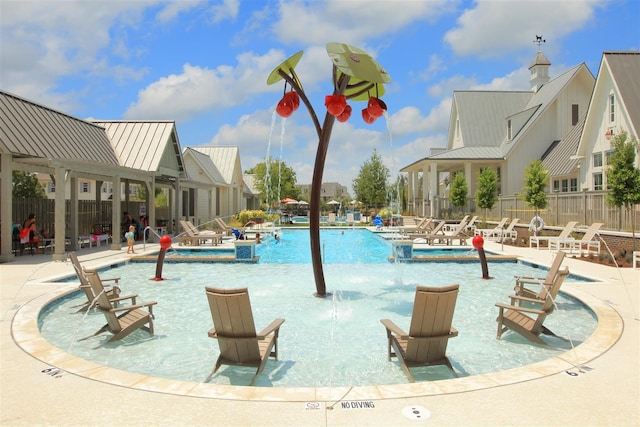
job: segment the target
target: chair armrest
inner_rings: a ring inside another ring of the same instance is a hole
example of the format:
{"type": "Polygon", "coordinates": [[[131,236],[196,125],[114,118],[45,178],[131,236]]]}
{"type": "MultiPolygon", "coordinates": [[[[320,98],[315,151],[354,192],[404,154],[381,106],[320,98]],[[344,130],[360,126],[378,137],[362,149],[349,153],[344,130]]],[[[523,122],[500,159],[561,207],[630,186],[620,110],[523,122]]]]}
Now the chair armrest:
{"type": "Polygon", "coordinates": [[[147,307],[149,308],[149,312],[151,313],[153,304],[154,305],[158,303],[155,301],[151,301],[153,302],[148,302],[131,305],[119,307],[115,307],[109,310],[111,312],[126,311],[130,311],[134,309],[142,308],[147,307]]]}
{"type": "Polygon", "coordinates": [[[131,303],[135,305],[136,304],[136,300],[138,296],[137,294],[130,294],[132,295],[120,296],[113,298],[108,299],[112,302],[118,302],[126,300],[131,300],[131,303]]]}
{"type": "Polygon", "coordinates": [[[541,310],[523,307],[519,306],[515,306],[507,304],[501,303],[496,303],[495,306],[500,308],[503,309],[507,309],[522,312],[524,312],[536,314],[543,314],[546,312],[542,310],[541,310]]]}
{"type": "Polygon", "coordinates": [[[101,277],[101,281],[104,283],[105,282],[115,282],[117,285],[121,279],[120,277],[116,277],[114,278],[110,278],[102,279],[101,277]]]}
{"type": "Polygon", "coordinates": [[[394,323],[392,320],[388,319],[381,319],[380,321],[387,330],[397,335],[402,339],[408,339],[409,335],[394,323]]]}
{"type": "Polygon", "coordinates": [[[543,302],[545,301],[537,298],[533,298],[524,296],[514,295],[510,295],[509,297],[511,300],[512,305],[515,300],[522,302],[537,303],[543,302]]]}
{"type": "Polygon", "coordinates": [[[285,320],[286,319],[278,318],[273,321],[270,324],[257,334],[257,338],[259,339],[263,339],[268,335],[273,332],[279,329],[282,324],[285,320]]]}

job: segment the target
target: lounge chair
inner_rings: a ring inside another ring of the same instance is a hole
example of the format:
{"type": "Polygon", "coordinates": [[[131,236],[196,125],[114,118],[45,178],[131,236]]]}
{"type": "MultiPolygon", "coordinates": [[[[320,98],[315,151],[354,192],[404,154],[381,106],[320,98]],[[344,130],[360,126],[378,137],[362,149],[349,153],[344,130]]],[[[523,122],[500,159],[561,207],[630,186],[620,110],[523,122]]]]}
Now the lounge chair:
{"type": "Polygon", "coordinates": [[[347,225],[355,225],[355,217],[353,213],[347,213],[346,217],[346,221],[347,225]]]}
{"type": "Polygon", "coordinates": [[[551,244],[549,242],[568,238],[570,234],[578,223],[577,221],[572,221],[567,223],[558,236],[531,236],[529,242],[529,248],[533,247],[534,242],[537,250],[541,242],[547,242],[547,246],[551,244]]]}
{"type": "Polygon", "coordinates": [[[465,225],[468,223],[469,219],[469,215],[465,215],[459,222],[453,223],[449,223],[445,224],[444,231],[446,232],[450,232],[456,229],[461,223],[465,223],[465,225]]]}
{"type": "Polygon", "coordinates": [[[565,257],[565,253],[563,251],[559,251],[554,258],[554,260],[545,277],[523,276],[515,276],[516,284],[514,290],[516,295],[540,300],[544,300],[549,290],[553,285],[553,283],[557,280],[561,265],[565,257]],[[537,292],[526,285],[537,285],[541,288],[537,292]]]}
{"type": "Polygon", "coordinates": [[[210,287],[205,287],[214,326],[208,333],[209,337],[217,339],[220,350],[220,354],[212,371],[204,382],[208,382],[222,364],[228,365],[256,367],[257,370],[249,385],[253,385],[257,377],[262,371],[269,357],[278,358],[278,341],[279,329],[285,319],[274,319],[267,327],[257,334],[255,328],[248,291],[246,288],[238,289],[221,289],[210,287]]]}
{"type": "Polygon", "coordinates": [[[215,222],[217,225],[217,229],[221,231],[221,233],[225,236],[233,236],[232,227],[227,224],[226,223],[223,219],[218,217],[219,218],[215,218],[215,222]]]}
{"type": "MultiPolygon", "coordinates": [[[[83,291],[87,299],[87,303],[82,306],[79,311],[85,311],[97,303],[96,296],[94,293],[83,269],[75,252],[71,252],[69,256],[77,276],[80,282],[79,288],[83,291]]],[[[122,301],[131,300],[132,305],[136,303],[136,295],[120,296],[120,290],[119,285],[120,277],[112,278],[102,279],[103,285],[104,282],[113,283],[104,288],[104,293],[114,306],[122,301]]]]}
{"type": "Polygon", "coordinates": [[[514,218],[510,223],[505,229],[500,228],[496,228],[492,231],[483,233],[483,238],[486,240],[496,240],[500,241],[506,238],[517,239],[517,231],[514,229],[520,218],[514,218]]]}
{"type": "Polygon", "coordinates": [[[554,300],[564,280],[569,273],[568,267],[559,271],[557,276],[549,288],[545,287],[541,294],[544,294],[541,299],[514,295],[510,296],[511,304],[495,303],[499,309],[497,335],[498,340],[506,330],[511,330],[520,334],[531,341],[543,345],[548,345],[538,336],[542,333],[549,335],[555,335],[550,330],[543,325],[545,318],[555,309],[554,300]],[[526,306],[522,303],[531,303],[526,306]]]}
{"type": "Polygon", "coordinates": [[[336,225],[336,214],[334,213],[329,213],[328,216],[328,225],[336,225]]]}
{"type": "Polygon", "coordinates": [[[549,250],[552,251],[569,250],[570,254],[575,250],[582,256],[584,250],[588,256],[590,254],[593,248],[595,254],[599,254],[601,247],[600,240],[595,236],[604,223],[593,223],[586,231],[581,239],[577,239],[568,237],[550,241],[549,244],[549,250]]]}
{"type": "Polygon", "coordinates": [[[406,237],[415,241],[414,242],[418,239],[422,239],[425,243],[429,243],[430,240],[437,237],[441,237],[445,235],[443,229],[446,221],[441,221],[436,224],[434,228],[425,232],[419,232],[411,233],[406,237]]]}
{"type": "Polygon", "coordinates": [[[222,242],[222,235],[218,233],[211,231],[200,231],[194,224],[189,221],[181,220],[180,223],[181,227],[185,230],[186,236],[181,236],[180,243],[184,244],[188,242],[193,245],[199,246],[202,243],[211,242],[212,246],[222,242]]]}
{"type": "Polygon", "coordinates": [[[455,374],[452,366],[445,353],[449,339],[458,335],[458,331],[451,326],[457,297],[459,290],[459,284],[437,288],[418,286],[416,290],[413,311],[410,326],[408,333],[402,330],[391,319],[382,319],[381,322],[386,329],[388,341],[388,361],[393,357],[397,357],[410,382],[415,382],[410,370],[411,367],[439,365],[446,365],[455,374]]]}
{"type": "Polygon", "coordinates": [[[459,223],[456,229],[449,233],[443,232],[442,234],[438,233],[432,233],[422,236],[427,244],[433,245],[437,243],[443,243],[447,245],[451,245],[454,240],[458,240],[460,245],[465,245],[467,240],[470,237],[464,231],[466,225],[466,221],[459,223]]]}
{"type": "Polygon", "coordinates": [[[410,238],[412,234],[419,233],[428,233],[433,227],[433,219],[425,217],[420,220],[416,226],[412,227],[404,227],[400,228],[399,232],[402,236],[406,238],[410,238]]]}
{"type": "Polygon", "coordinates": [[[499,223],[493,228],[488,228],[480,229],[476,228],[474,231],[474,235],[479,235],[486,239],[490,234],[499,232],[502,230],[509,219],[508,217],[503,217],[499,223]]]}
{"type": "Polygon", "coordinates": [[[98,308],[106,317],[107,323],[95,333],[93,335],[97,335],[107,331],[114,335],[107,342],[118,341],[138,329],[143,329],[153,336],[154,332],[152,306],[158,303],[156,301],[114,307],[109,299],[104,292],[104,286],[96,270],[84,269],[85,274],[91,286],[93,292],[97,297],[98,308]]]}
{"type": "Polygon", "coordinates": [[[465,231],[468,232],[475,234],[476,225],[475,224],[478,218],[477,214],[476,216],[475,214],[467,224],[465,228],[465,231]]]}

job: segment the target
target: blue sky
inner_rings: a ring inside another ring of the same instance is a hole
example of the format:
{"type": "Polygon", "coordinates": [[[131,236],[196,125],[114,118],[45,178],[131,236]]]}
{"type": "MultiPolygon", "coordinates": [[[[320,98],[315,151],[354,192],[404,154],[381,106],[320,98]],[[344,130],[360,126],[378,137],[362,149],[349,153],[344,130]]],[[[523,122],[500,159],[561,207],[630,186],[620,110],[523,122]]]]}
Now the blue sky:
{"type": "Polygon", "coordinates": [[[302,107],[284,121],[272,113],[283,92],[283,84],[266,85],[266,78],[276,65],[301,49],[305,52],[296,70],[321,122],[325,113],[324,96],[331,93],[331,63],[324,48],[328,42],[347,43],[367,51],[387,70],[392,79],[382,99],[387,103],[389,116],[367,126],[359,116],[364,103],[354,103],[351,120],[334,126],[324,173],[324,182],[337,181],[349,188],[364,162],[377,150],[394,177],[402,167],[429,154],[430,147],[445,147],[453,90],[529,90],[529,66],[538,49],[534,36],[543,35],[542,51],[551,62],[552,78],[583,61],[596,76],[603,50],[640,50],[640,0],[488,0],[484,1],[344,0],[312,1],[280,0],[168,1],[58,1],[0,0],[0,88],[77,117],[111,120],[176,120],[181,146],[216,145],[239,145],[243,171],[264,160],[268,152],[294,169],[301,184],[310,184],[318,139],[307,111],[302,107]]]}

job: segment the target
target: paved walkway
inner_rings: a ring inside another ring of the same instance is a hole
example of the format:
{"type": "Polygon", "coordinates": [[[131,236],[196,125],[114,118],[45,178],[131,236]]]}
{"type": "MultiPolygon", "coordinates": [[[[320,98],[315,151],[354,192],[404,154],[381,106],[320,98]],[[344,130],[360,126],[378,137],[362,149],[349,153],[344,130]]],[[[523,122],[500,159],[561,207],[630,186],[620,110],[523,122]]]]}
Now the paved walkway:
{"type": "MultiPolygon", "coordinates": [[[[48,255],[18,257],[13,263],[0,264],[2,327],[0,354],[0,425],[178,425],[226,426],[237,425],[312,426],[519,425],[601,425],[640,426],[640,381],[639,306],[640,270],[618,269],[572,259],[564,261],[572,272],[598,279],[597,283],[566,283],[562,289],[591,304],[600,316],[598,331],[571,354],[525,368],[455,380],[383,387],[274,389],[205,385],[113,374],[110,368],[91,366],[50,349],[30,355],[15,343],[17,339],[24,348],[41,341],[33,319],[40,304],[60,292],[66,285],[47,283],[51,278],[67,275],[73,270],[69,262],[52,262],[48,255]],[[66,371],[58,377],[41,372],[54,365],[41,360],[58,360],[66,371]],[[337,402],[343,397],[349,408],[337,402]]],[[[98,267],[119,262],[127,256],[126,252],[93,247],[79,252],[82,265],[98,267]]],[[[488,242],[485,249],[499,253],[516,254],[527,260],[549,266],[553,257],[548,251],[510,247],[488,242]]],[[[136,251],[141,253],[157,251],[157,245],[136,245],[136,251]]]]}

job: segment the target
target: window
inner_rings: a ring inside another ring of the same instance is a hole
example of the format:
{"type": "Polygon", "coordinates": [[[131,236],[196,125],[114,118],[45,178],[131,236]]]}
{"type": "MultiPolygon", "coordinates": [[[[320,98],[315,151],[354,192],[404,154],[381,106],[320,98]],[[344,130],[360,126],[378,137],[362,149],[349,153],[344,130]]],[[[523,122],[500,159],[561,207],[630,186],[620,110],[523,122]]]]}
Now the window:
{"type": "Polygon", "coordinates": [[[553,190],[554,192],[558,192],[560,187],[560,181],[558,180],[554,180],[553,183],[553,190]]]}
{"type": "Polygon", "coordinates": [[[578,104],[572,104],[572,126],[574,126],[578,123],[579,117],[579,108],[578,104]]]}
{"type": "Polygon", "coordinates": [[[510,140],[512,139],[512,124],[510,118],[507,123],[507,139],[510,140]]]}
{"type": "Polygon", "coordinates": [[[562,187],[561,191],[564,192],[568,192],[568,179],[563,179],[562,182],[562,187]]]}
{"type": "Polygon", "coordinates": [[[570,181],[570,191],[573,192],[577,192],[578,190],[578,182],[577,178],[572,178],[570,181]]]}
{"type": "Polygon", "coordinates": [[[88,182],[81,182],[80,185],[80,192],[83,193],[89,193],[90,191],[90,183],[88,182]]]}
{"type": "Polygon", "coordinates": [[[50,181],[47,185],[47,192],[50,193],[55,193],[55,183],[51,182],[50,181]]]}
{"type": "Polygon", "coordinates": [[[609,99],[609,106],[610,122],[614,122],[615,120],[615,98],[614,94],[610,94],[609,99]]]}
{"type": "Polygon", "coordinates": [[[593,176],[593,180],[594,190],[598,191],[603,189],[603,174],[601,173],[594,173],[593,176]]]}
{"type": "Polygon", "coordinates": [[[593,167],[602,167],[603,165],[603,160],[602,153],[600,152],[598,153],[594,153],[593,156],[593,167]]]}
{"type": "Polygon", "coordinates": [[[610,151],[605,152],[605,157],[606,163],[608,166],[611,162],[610,159],[614,152],[613,150],[608,150],[610,151]]]}

